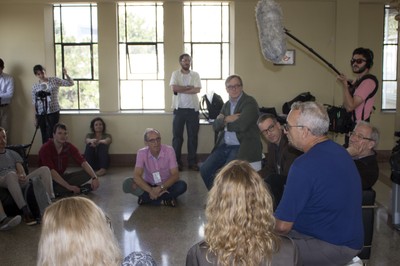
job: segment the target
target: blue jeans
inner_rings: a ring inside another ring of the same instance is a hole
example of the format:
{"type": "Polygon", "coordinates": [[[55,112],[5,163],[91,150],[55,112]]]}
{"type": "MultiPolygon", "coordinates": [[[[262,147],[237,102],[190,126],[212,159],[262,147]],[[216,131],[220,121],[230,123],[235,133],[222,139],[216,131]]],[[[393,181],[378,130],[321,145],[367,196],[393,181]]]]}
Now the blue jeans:
{"type": "Polygon", "coordinates": [[[199,121],[199,112],[193,109],[189,108],[179,108],[174,110],[173,127],[173,136],[172,145],[175,151],[177,161],[179,165],[182,165],[181,156],[181,150],[184,139],[183,135],[185,123],[188,137],[187,142],[188,158],[188,162],[189,166],[196,165],[197,163],[197,149],[198,143],[199,121]]]}
{"type": "Polygon", "coordinates": [[[200,167],[200,173],[203,180],[208,190],[212,188],[216,172],[226,164],[233,160],[237,158],[237,155],[240,145],[230,145],[222,144],[217,147],[214,150],[206,160],[200,167]]]}
{"type": "Polygon", "coordinates": [[[108,153],[109,145],[104,144],[100,144],[95,147],[90,146],[90,144],[86,144],[85,153],[84,151],[84,156],[87,161],[95,171],[96,171],[102,168],[107,169],[108,169],[109,165],[109,155],[108,153]]]}

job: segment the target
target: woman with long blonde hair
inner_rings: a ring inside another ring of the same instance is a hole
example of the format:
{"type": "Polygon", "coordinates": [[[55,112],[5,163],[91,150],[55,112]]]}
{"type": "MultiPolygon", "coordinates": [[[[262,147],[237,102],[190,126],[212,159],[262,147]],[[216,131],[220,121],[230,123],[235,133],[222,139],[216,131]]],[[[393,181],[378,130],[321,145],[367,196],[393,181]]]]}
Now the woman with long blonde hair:
{"type": "Polygon", "coordinates": [[[81,197],[71,197],[62,199],[54,203],[47,208],[44,215],[42,225],[42,230],[39,244],[37,265],[45,266],[56,265],[60,266],[91,265],[102,265],[106,266],[121,265],[122,259],[122,254],[107,218],[101,209],[89,199],[81,197]]]}
{"type": "Polygon", "coordinates": [[[217,265],[221,266],[230,265],[245,265],[249,266],[262,265],[298,265],[297,248],[289,238],[280,236],[274,232],[275,220],[273,213],[273,202],[265,183],[247,161],[235,160],[223,167],[216,177],[212,188],[209,193],[207,202],[206,213],[207,222],[205,226],[205,239],[192,247],[188,252],[186,265],[217,265]]]}

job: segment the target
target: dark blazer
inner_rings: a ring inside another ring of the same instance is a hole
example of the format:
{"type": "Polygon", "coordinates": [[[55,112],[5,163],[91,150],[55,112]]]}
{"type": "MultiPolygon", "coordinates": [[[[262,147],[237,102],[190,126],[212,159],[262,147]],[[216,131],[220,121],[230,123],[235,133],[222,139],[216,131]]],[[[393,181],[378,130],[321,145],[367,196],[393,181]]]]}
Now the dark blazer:
{"type": "MultiPolygon", "coordinates": [[[[241,159],[250,162],[260,161],[262,152],[262,143],[261,143],[259,130],[257,124],[257,120],[259,116],[259,108],[255,99],[243,92],[243,93],[235,108],[234,113],[240,113],[240,117],[236,121],[227,124],[227,130],[235,132],[240,143],[240,147],[238,152],[237,159],[241,159]]],[[[213,126],[215,131],[218,132],[218,136],[216,144],[214,148],[224,143],[224,130],[225,126],[222,118],[214,120],[213,126]]],[[[226,116],[230,115],[230,101],[227,101],[223,106],[220,113],[226,116]]]]}
{"type": "MultiPolygon", "coordinates": [[[[282,236],[281,239],[280,249],[277,253],[273,254],[271,264],[269,264],[265,261],[259,265],[286,266],[297,266],[301,265],[299,261],[298,254],[298,250],[294,242],[289,238],[285,236],[282,236]]],[[[188,252],[186,260],[186,266],[206,266],[217,265],[216,261],[216,257],[214,253],[207,253],[208,249],[207,244],[203,241],[202,241],[192,246],[188,252]]]]}
{"type": "Polygon", "coordinates": [[[291,165],[295,159],[303,153],[291,146],[288,142],[287,136],[283,132],[280,140],[279,145],[274,144],[270,142],[267,142],[268,151],[267,158],[267,162],[265,166],[259,171],[260,175],[264,178],[272,174],[279,174],[283,176],[287,176],[291,165]],[[277,169],[279,165],[280,169],[277,169]]]}

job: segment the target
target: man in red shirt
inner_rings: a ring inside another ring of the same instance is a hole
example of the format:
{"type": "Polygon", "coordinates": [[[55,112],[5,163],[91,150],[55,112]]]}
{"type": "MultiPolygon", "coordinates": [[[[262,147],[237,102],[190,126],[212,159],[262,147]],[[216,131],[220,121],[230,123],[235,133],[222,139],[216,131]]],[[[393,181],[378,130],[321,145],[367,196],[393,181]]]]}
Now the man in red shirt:
{"type": "Polygon", "coordinates": [[[92,190],[96,190],[99,186],[99,180],[91,166],[87,162],[80,153],[78,149],[74,145],[67,141],[68,135],[67,129],[65,124],[59,123],[55,125],[53,132],[53,139],[49,139],[45,144],[43,144],[39,152],[39,166],[46,166],[50,169],[54,185],[54,189],[56,196],[65,196],[73,194],[85,193],[92,190]],[[73,158],[77,164],[81,166],[83,170],[75,172],[67,173],[65,171],[68,166],[69,157],[73,158]]]}

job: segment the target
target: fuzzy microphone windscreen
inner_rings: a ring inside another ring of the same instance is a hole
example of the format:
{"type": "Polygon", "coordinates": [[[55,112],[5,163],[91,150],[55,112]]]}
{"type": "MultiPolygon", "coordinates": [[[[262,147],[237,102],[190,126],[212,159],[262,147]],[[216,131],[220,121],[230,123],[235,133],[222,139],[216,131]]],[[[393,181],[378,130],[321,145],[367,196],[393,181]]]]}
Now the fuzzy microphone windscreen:
{"type": "Polygon", "coordinates": [[[283,23],[282,22],[282,11],[280,7],[277,3],[272,0],[260,0],[256,7],[256,20],[259,33],[259,38],[260,44],[264,58],[275,63],[280,62],[283,58],[286,52],[286,41],[283,23]]]}

